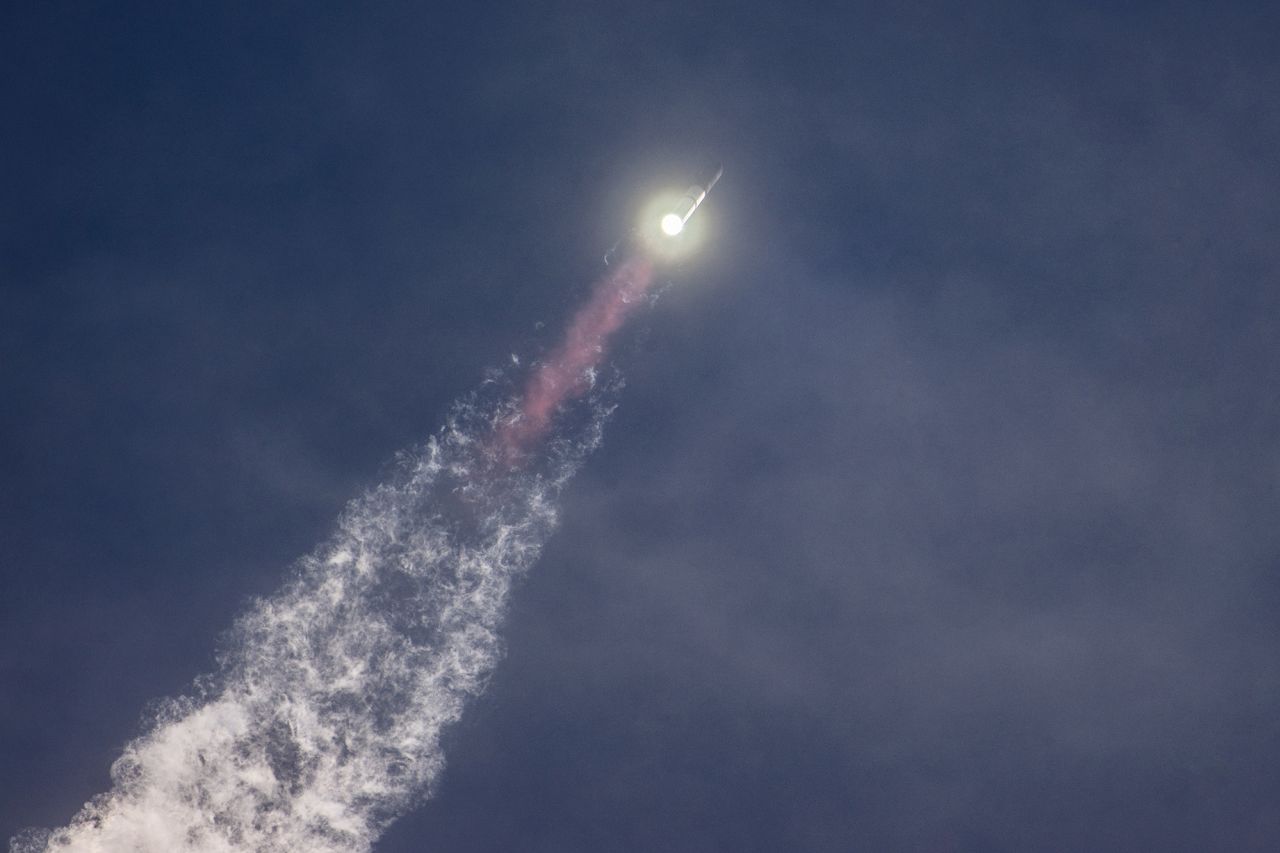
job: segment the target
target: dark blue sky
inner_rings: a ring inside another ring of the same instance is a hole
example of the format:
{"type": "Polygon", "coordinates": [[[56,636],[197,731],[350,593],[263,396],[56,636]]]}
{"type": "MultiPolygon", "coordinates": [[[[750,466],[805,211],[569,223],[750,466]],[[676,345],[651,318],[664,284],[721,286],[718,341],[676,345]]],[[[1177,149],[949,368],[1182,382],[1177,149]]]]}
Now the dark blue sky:
{"type": "Polygon", "coordinates": [[[958,4],[551,3],[510,5],[118,4],[84,2],[8,8],[0,21],[4,154],[0,190],[0,838],[29,825],[58,826],[109,783],[108,767],[152,703],[211,668],[220,630],[326,534],[344,503],[381,477],[395,452],[436,430],[450,402],[513,352],[531,353],[563,324],[646,195],[713,150],[727,170],[704,213],[712,238],[614,353],[629,383],[602,447],[567,494],[560,531],[514,597],[505,657],[486,694],[452,732],[438,796],[393,827],[377,850],[1259,851],[1280,849],[1280,334],[1280,108],[1279,15],[1266,5],[958,4]]]}

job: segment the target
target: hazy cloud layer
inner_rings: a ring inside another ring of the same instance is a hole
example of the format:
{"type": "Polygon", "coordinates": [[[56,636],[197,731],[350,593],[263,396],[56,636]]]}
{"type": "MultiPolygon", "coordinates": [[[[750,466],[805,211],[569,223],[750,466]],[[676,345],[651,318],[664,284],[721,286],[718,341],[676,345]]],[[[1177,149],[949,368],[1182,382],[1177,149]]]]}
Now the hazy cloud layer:
{"type": "Polygon", "coordinates": [[[619,356],[630,380],[605,445],[567,495],[562,528],[512,600],[508,656],[472,714],[446,734],[451,763],[434,801],[390,830],[379,849],[1272,850],[1280,840],[1277,639],[1277,260],[1280,131],[1274,9],[1264,4],[1046,8],[1024,4],[777,5],[565,3],[538,6],[265,15],[240,9],[129,18],[24,19],[8,29],[14,109],[0,293],[2,382],[0,532],[6,593],[0,614],[5,827],[60,823],[95,791],[146,700],[180,690],[248,594],[269,593],[287,561],[313,547],[345,500],[379,479],[382,461],[435,426],[451,399],[511,352],[534,352],[569,311],[650,186],[672,181],[703,147],[723,156],[726,175],[705,209],[710,238],[619,356]]]}

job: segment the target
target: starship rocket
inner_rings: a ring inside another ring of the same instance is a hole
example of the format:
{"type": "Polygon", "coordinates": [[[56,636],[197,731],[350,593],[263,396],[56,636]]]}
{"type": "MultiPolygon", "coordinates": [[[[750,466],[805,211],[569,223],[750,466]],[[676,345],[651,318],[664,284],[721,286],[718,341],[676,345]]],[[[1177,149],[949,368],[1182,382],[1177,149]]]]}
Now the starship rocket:
{"type": "Polygon", "coordinates": [[[670,261],[672,256],[671,244],[677,241],[690,219],[704,201],[724,172],[720,162],[711,161],[697,172],[693,181],[678,200],[660,208],[654,222],[643,222],[620,240],[604,255],[605,265],[613,265],[637,251],[650,255],[655,261],[670,261]]]}

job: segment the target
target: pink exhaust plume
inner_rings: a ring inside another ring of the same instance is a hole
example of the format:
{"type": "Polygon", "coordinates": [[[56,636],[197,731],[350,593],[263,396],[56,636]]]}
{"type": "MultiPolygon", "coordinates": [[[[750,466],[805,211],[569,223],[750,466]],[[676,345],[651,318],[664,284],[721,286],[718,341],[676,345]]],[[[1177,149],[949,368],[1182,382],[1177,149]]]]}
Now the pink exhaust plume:
{"type": "Polygon", "coordinates": [[[559,346],[540,362],[529,379],[515,415],[498,429],[497,438],[505,459],[513,461],[546,434],[558,406],[567,400],[574,399],[590,389],[593,370],[602,360],[608,339],[623,323],[633,308],[643,300],[653,280],[652,262],[639,256],[628,260],[596,285],[590,300],[576,314],[559,346]]]}

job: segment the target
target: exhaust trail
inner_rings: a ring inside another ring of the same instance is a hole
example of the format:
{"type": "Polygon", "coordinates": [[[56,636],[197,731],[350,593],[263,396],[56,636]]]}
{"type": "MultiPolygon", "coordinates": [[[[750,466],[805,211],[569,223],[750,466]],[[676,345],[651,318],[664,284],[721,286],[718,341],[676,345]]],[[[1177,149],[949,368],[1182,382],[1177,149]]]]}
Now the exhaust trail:
{"type": "Polygon", "coordinates": [[[556,523],[556,497],[600,440],[621,382],[599,375],[609,338],[643,299],[654,277],[648,261],[633,260],[599,282],[561,342],[516,391],[509,376],[492,373],[478,390],[455,405],[444,427],[422,447],[400,455],[394,477],[348,504],[329,540],[303,559],[281,591],[252,605],[230,632],[215,673],[198,679],[190,696],[165,701],[149,731],[127,745],[112,769],[113,788],[93,799],[63,829],[26,831],[10,841],[11,853],[46,851],[176,853],[367,851],[392,820],[428,797],[445,764],[440,736],[484,686],[502,653],[499,631],[513,581],[533,564],[556,523]]]}
{"type": "Polygon", "coordinates": [[[645,257],[634,257],[598,285],[587,305],[577,313],[559,346],[540,364],[529,380],[515,415],[501,429],[499,436],[504,455],[511,460],[518,460],[520,454],[543,437],[550,425],[552,416],[560,405],[581,395],[590,385],[609,338],[647,294],[653,280],[652,263],[645,257]]]}

